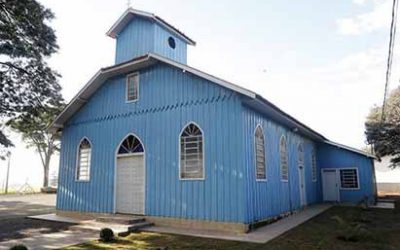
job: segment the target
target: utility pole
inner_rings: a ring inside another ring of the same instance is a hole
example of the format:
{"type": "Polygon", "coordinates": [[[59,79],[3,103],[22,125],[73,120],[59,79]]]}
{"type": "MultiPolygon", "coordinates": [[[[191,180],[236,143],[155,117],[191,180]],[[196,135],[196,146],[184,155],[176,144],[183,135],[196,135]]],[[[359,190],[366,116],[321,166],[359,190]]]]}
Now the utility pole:
{"type": "Polygon", "coordinates": [[[10,164],[11,152],[9,152],[11,151],[7,152],[8,162],[7,168],[6,179],[5,190],[5,194],[9,193],[8,192],[8,188],[9,176],[10,164]]]}

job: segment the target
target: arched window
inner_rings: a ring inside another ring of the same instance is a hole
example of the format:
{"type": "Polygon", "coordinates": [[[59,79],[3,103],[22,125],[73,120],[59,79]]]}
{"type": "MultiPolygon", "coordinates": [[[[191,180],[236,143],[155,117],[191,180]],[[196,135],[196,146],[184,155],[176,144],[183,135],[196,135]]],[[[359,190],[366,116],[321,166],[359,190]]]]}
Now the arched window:
{"type": "Polygon", "coordinates": [[[256,179],[259,180],[264,180],[266,179],[266,175],[265,154],[264,135],[260,125],[259,124],[256,128],[255,133],[255,151],[256,175],[256,179]]]}
{"type": "Polygon", "coordinates": [[[180,136],[180,179],[204,179],[204,165],[203,142],[203,134],[201,130],[198,126],[193,123],[189,123],[183,130],[180,136]]]}
{"type": "Polygon", "coordinates": [[[299,143],[298,148],[298,166],[304,166],[304,153],[303,144],[301,143],[299,143]]]}
{"type": "Polygon", "coordinates": [[[288,174],[289,176],[288,169],[288,164],[287,149],[286,140],[285,136],[282,136],[280,140],[280,148],[279,146],[280,153],[280,161],[281,175],[281,179],[284,181],[288,181],[288,174]]]}
{"type": "Polygon", "coordinates": [[[312,159],[311,158],[312,162],[312,181],[315,181],[313,182],[317,181],[317,168],[316,157],[315,150],[313,150],[311,155],[312,159]]]}
{"type": "Polygon", "coordinates": [[[84,138],[85,139],[82,139],[79,145],[78,152],[77,166],[76,175],[76,179],[79,181],[89,181],[90,179],[90,175],[91,149],[91,145],[88,139],[84,138]]]}
{"type": "Polygon", "coordinates": [[[139,153],[143,153],[144,151],[143,147],[139,139],[137,138],[133,135],[128,135],[125,139],[121,144],[118,150],[118,155],[130,154],[139,153]]]}

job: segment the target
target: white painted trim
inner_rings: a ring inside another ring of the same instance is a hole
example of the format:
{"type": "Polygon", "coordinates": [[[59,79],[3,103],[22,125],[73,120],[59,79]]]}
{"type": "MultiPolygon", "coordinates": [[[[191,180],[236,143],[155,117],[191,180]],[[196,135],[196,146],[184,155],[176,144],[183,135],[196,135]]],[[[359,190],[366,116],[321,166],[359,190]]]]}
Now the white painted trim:
{"type": "MultiPolygon", "coordinates": [[[[78,108],[84,105],[80,102],[86,103],[86,99],[82,99],[81,95],[86,92],[88,88],[106,74],[115,72],[122,69],[126,69],[138,64],[148,61],[152,58],[165,63],[181,69],[185,71],[189,72],[201,78],[205,79],[223,87],[224,87],[254,99],[256,98],[256,94],[253,92],[244,88],[213,76],[193,68],[186,65],[182,64],[161,56],[149,53],[147,56],[139,60],[136,60],[132,62],[122,64],[118,66],[107,69],[103,69],[99,70],[68,104],[58,116],[54,120],[48,128],[62,128],[64,125],[58,122],[66,113],[73,105],[78,105],[78,108]]],[[[100,85],[107,80],[106,76],[102,81],[100,85]]],[[[72,115],[67,116],[66,120],[72,116],[72,115]]]]}
{"type": "Polygon", "coordinates": [[[289,165],[288,150],[286,136],[283,134],[282,134],[279,141],[279,156],[280,178],[282,182],[289,182],[290,177],[289,170],[289,165]],[[282,178],[282,170],[281,153],[281,143],[283,137],[285,141],[285,154],[287,165],[287,180],[282,178]]]}
{"type": "Polygon", "coordinates": [[[126,81],[125,86],[126,84],[125,93],[125,102],[128,103],[133,103],[138,101],[140,96],[140,75],[139,71],[138,71],[131,73],[127,75],[126,76],[126,81]],[[137,93],[137,98],[133,100],[128,100],[128,92],[129,78],[135,76],[139,77],[138,78],[137,93]]]}
{"type": "Polygon", "coordinates": [[[91,165],[93,144],[92,143],[86,136],[83,136],[79,142],[77,146],[76,160],[75,169],[75,182],[90,182],[91,177],[91,173],[92,165],[91,165]],[[78,171],[80,155],[79,156],[80,150],[80,146],[83,140],[85,140],[85,139],[89,142],[90,146],[90,150],[89,167],[89,171],[88,176],[89,174],[89,179],[87,180],[79,180],[78,177],[78,171]]]}
{"type": "Polygon", "coordinates": [[[345,145],[330,141],[326,140],[327,141],[323,141],[327,144],[338,147],[339,148],[345,149],[352,152],[359,154],[375,159],[377,157],[373,155],[368,153],[361,150],[356,149],[345,145]]]}
{"type": "Polygon", "coordinates": [[[322,198],[324,202],[324,192],[323,187],[325,179],[324,176],[324,171],[327,170],[329,170],[326,172],[335,172],[336,188],[336,192],[337,200],[335,201],[339,202],[341,201],[340,192],[340,186],[339,188],[340,183],[340,179],[338,171],[338,169],[334,168],[321,168],[321,176],[322,182],[321,180],[322,188],[322,198]]]}
{"type": "Polygon", "coordinates": [[[118,154],[119,149],[122,144],[127,137],[131,135],[138,139],[141,144],[143,149],[143,153],[128,154],[128,156],[134,156],[143,155],[144,179],[144,194],[143,211],[143,215],[146,215],[146,197],[147,193],[146,184],[146,176],[147,178],[146,171],[146,160],[145,147],[141,139],[135,133],[131,132],[126,135],[125,135],[117,146],[114,153],[115,157],[114,161],[114,177],[113,206],[113,213],[116,214],[116,198],[117,178],[117,172],[118,158],[121,157],[125,157],[123,156],[118,154]]]}
{"type": "Polygon", "coordinates": [[[257,183],[258,182],[265,182],[268,180],[267,175],[267,161],[265,143],[265,136],[263,128],[261,124],[262,123],[258,123],[255,128],[253,134],[253,146],[254,152],[253,150],[254,156],[255,175],[257,183]],[[260,127],[262,133],[264,144],[263,143],[264,153],[264,166],[265,178],[261,179],[257,178],[257,158],[256,139],[256,132],[258,127],[260,127]]]}
{"type": "Polygon", "coordinates": [[[155,54],[149,53],[149,56],[154,58],[160,61],[176,67],[188,72],[189,72],[202,78],[210,81],[229,89],[254,99],[255,97],[256,99],[256,94],[253,92],[244,88],[216,77],[208,74],[199,70],[193,68],[187,65],[182,64],[164,57],[155,54]]]}
{"type": "MultiPolygon", "coordinates": [[[[190,45],[195,45],[196,43],[185,35],[181,34],[178,30],[170,24],[158,17],[154,14],[152,13],[134,9],[133,8],[129,8],[123,13],[107,32],[106,35],[111,36],[109,37],[116,38],[117,36],[116,31],[127,16],[131,14],[140,16],[145,17],[151,19],[156,22],[164,28],[176,35],[190,45]]],[[[127,23],[130,21],[128,19],[127,23]]]]}
{"type": "Polygon", "coordinates": [[[192,121],[191,121],[187,123],[186,123],[181,130],[178,137],[178,176],[180,181],[194,181],[199,180],[204,181],[205,179],[205,172],[206,174],[205,167],[205,150],[205,137],[204,133],[202,129],[196,122],[192,121]],[[183,132],[189,124],[193,124],[198,127],[202,134],[203,150],[202,166],[203,172],[203,177],[201,178],[181,178],[181,144],[180,142],[181,136],[183,132]]]}
{"type": "Polygon", "coordinates": [[[353,191],[360,190],[360,185],[359,172],[357,167],[351,167],[349,168],[337,168],[339,172],[339,182],[340,180],[339,184],[340,184],[339,186],[340,190],[349,191],[353,191]],[[341,179],[341,175],[340,171],[342,170],[356,170],[357,180],[357,184],[358,188],[343,188],[342,185],[341,179]]]}

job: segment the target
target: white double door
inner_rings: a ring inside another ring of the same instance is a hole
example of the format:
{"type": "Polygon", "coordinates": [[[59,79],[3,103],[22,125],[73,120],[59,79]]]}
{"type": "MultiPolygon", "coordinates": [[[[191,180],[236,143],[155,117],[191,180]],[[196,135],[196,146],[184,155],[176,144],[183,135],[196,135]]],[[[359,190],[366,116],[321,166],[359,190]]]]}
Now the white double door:
{"type": "Polygon", "coordinates": [[[122,156],[117,158],[116,175],[116,212],[118,213],[133,214],[144,215],[145,199],[145,177],[144,154],[134,154],[136,155],[122,156]]]}

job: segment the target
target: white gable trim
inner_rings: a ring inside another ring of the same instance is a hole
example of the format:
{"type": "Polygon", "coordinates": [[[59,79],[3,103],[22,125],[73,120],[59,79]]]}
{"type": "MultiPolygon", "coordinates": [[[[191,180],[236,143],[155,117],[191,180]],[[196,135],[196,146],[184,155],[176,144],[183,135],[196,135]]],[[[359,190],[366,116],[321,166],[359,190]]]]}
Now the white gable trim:
{"type": "Polygon", "coordinates": [[[330,141],[326,140],[325,143],[330,145],[333,146],[343,149],[359,154],[363,155],[367,157],[375,159],[377,157],[372,154],[365,152],[361,150],[356,149],[345,145],[330,141]]]}
{"type": "Polygon", "coordinates": [[[62,129],[64,124],[90,97],[108,78],[120,74],[131,72],[155,63],[158,62],[162,62],[175,67],[179,68],[185,72],[191,73],[199,77],[210,81],[221,86],[254,99],[257,95],[251,91],[231,83],[185,65],[176,62],[158,55],[153,54],[149,54],[146,56],[140,57],[119,65],[99,70],[69,103],[59,115],[58,115],[49,128],[50,132],[55,132],[59,129],[62,129]]]}
{"type": "Polygon", "coordinates": [[[224,87],[239,93],[254,99],[255,97],[256,99],[256,93],[244,88],[229,82],[216,77],[196,69],[188,66],[169,59],[158,55],[152,54],[151,53],[148,55],[160,61],[176,67],[181,69],[185,72],[189,72],[202,78],[208,80],[217,84],[224,87]]]}
{"type": "Polygon", "coordinates": [[[156,22],[164,28],[173,33],[190,45],[194,45],[197,43],[191,39],[174,27],[159,17],[151,13],[131,8],[128,8],[121,16],[113,25],[106,34],[112,38],[116,38],[118,34],[130,21],[135,15],[143,17],[148,18],[156,22]]]}

